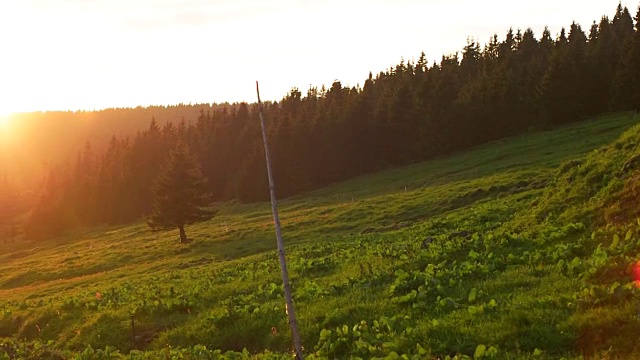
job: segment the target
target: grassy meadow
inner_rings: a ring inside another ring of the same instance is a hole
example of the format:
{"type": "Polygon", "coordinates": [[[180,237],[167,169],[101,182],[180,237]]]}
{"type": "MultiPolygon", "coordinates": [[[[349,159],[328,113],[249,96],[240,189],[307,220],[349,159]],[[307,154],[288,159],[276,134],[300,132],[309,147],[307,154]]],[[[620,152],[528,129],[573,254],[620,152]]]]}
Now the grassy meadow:
{"type": "MultiPolygon", "coordinates": [[[[463,153],[361,177],[279,202],[296,309],[307,359],[377,358],[396,359],[454,358],[523,359],[592,358],[640,358],[640,293],[632,281],[640,243],[640,130],[632,113],[618,113],[551,131],[531,133],[491,143],[463,153]]],[[[220,213],[212,220],[187,227],[190,244],[179,244],[177,231],[152,232],[142,220],[127,226],[81,229],[65,236],[38,242],[0,242],[0,359],[87,359],[292,358],[291,338],[286,320],[270,203],[248,204],[230,202],[216,205],[220,213]]]]}

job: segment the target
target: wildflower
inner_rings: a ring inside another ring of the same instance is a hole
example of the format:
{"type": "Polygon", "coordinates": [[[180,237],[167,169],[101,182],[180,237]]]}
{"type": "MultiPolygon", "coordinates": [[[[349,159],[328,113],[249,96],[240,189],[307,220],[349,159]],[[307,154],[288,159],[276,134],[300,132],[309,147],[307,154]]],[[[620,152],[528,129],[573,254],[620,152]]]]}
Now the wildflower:
{"type": "Polygon", "coordinates": [[[632,273],[633,279],[636,286],[636,287],[640,287],[640,261],[638,261],[633,264],[632,273]]]}
{"type": "Polygon", "coordinates": [[[96,292],[96,296],[95,294],[97,300],[101,300],[102,298],[102,294],[100,292],[96,292]]]}

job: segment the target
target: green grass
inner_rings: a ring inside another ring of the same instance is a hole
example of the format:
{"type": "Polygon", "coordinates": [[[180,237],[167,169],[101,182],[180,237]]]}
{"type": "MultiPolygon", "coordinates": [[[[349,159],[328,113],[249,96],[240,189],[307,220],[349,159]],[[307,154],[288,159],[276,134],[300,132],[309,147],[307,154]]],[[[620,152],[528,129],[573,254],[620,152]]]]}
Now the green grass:
{"type": "MultiPolygon", "coordinates": [[[[548,132],[537,132],[488,144],[456,155],[369,175],[281,201],[280,208],[295,301],[306,354],[313,358],[392,358],[404,354],[407,358],[444,357],[532,358],[633,357],[640,351],[633,335],[639,328],[637,290],[630,284],[629,269],[640,246],[636,216],[629,215],[636,195],[635,159],[640,133],[630,114],[616,114],[548,132]],[[429,236],[436,240],[425,250],[421,242],[429,236]]],[[[218,203],[219,213],[213,220],[186,228],[192,244],[179,244],[177,231],[151,232],[143,222],[121,227],[81,229],[67,235],[37,243],[0,243],[0,358],[100,358],[128,356],[132,358],[213,358],[217,356],[275,358],[290,357],[291,339],[286,321],[270,204],[218,203]],[[131,319],[136,325],[132,341],[131,319]]]]}

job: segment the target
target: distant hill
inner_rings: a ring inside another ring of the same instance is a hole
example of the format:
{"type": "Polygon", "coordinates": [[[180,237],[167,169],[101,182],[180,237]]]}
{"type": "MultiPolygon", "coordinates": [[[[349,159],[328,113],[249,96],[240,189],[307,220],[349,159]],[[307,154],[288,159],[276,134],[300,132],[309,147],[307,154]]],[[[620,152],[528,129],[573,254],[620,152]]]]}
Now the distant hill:
{"type": "Polygon", "coordinates": [[[171,122],[178,123],[183,119],[188,123],[194,122],[202,110],[209,111],[214,108],[231,106],[227,104],[182,104],[173,106],[157,106],[130,108],[120,108],[95,111],[37,112],[16,114],[11,117],[10,133],[3,135],[0,147],[0,171],[16,181],[25,182],[24,186],[28,188],[41,179],[47,169],[52,166],[74,161],[77,153],[89,142],[96,152],[103,152],[112,136],[125,137],[134,137],[136,132],[145,130],[153,118],[161,125],[171,122]]]}

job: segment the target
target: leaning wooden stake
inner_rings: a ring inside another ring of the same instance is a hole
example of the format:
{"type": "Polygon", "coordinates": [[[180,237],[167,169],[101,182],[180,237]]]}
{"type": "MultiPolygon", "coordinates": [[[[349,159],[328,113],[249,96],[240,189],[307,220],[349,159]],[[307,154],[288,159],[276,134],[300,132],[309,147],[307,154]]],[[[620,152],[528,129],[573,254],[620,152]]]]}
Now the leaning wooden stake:
{"type": "Polygon", "coordinates": [[[265,123],[262,108],[262,104],[260,98],[258,82],[256,80],[256,87],[263,140],[266,158],[266,163],[269,185],[272,209],[276,233],[279,258],[283,282],[289,326],[291,328],[297,359],[303,360],[303,355],[300,337],[295,313],[286,261],[280,221],[277,208],[277,204],[269,150],[265,127],[265,123]]]}

